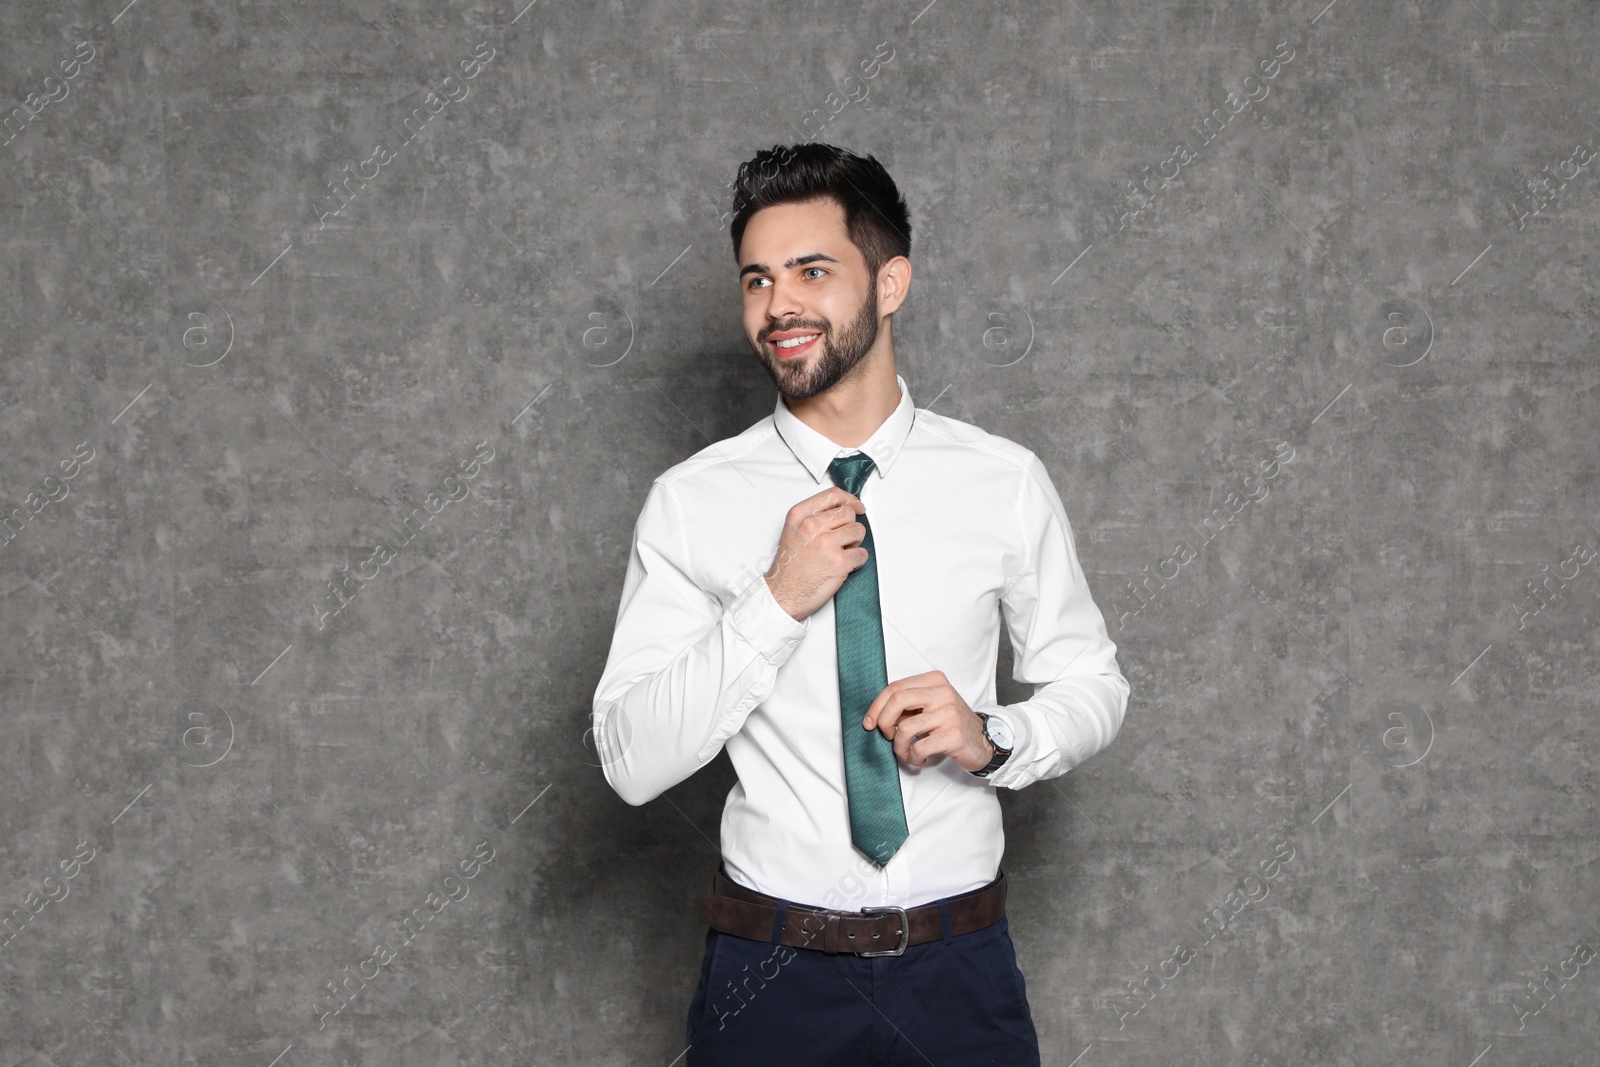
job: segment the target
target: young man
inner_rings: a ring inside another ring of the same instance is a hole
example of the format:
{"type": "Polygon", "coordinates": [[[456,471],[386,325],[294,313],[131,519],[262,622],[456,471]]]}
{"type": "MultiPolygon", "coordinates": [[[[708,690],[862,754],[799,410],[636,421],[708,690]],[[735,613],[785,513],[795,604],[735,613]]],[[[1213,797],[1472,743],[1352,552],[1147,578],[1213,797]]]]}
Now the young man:
{"type": "Polygon", "coordinates": [[[1037,1039],[1004,913],[1003,833],[997,791],[1063,774],[1107,745],[1119,730],[1130,690],[1080,568],[1068,519],[1043,463],[1024,446],[915,406],[896,368],[891,325],[911,282],[908,208],[880,162],[810,142],[761,152],[740,168],[732,232],[747,340],[780,392],[772,416],[672,467],[653,481],[638,520],[608,661],[594,696],[593,725],[607,780],[627,803],[643,804],[694,773],[725,747],[739,777],[721,816],[722,860],[701,910],[708,923],[700,980],[686,1019],[687,1065],[1039,1064],[1037,1039]],[[1003,615],[1015,652],[1015,679],[1038,687],[1028,701],[995,704],[999,625],[1003,615]]]}

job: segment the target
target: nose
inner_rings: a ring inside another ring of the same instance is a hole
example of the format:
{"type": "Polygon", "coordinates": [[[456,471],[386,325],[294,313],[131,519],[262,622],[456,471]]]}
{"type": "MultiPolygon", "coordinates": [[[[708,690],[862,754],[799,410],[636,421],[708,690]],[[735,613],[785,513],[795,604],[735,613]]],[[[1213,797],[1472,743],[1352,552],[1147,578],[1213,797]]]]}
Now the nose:
{"type": "Polygon", "coordinates": [[[798,288],[780,279],[774,279],[770,289],[767,315],[774,323],[801,316],[803,306],[798,295],[798,288]]]}

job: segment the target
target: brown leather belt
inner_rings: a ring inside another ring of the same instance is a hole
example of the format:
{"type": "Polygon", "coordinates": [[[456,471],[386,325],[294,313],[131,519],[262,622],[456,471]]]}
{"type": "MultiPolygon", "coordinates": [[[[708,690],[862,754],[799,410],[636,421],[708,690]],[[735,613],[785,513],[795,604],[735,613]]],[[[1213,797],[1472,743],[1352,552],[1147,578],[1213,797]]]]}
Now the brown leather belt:
{"type": "MultiPolygon", "coordinates": [[[[944,931],[939,900],[907,909],[897,906],[867,907],[858,912],[838,911],[795,903],[754,891],[730,880],[719,865],[713,884],[714,895],[703,899],[699,911],[713,929],[743,938],[823,951],[868,956],[901,955],[907,946],[943,939],[944,931]],[[781,919],[781,934],[774,941],[781,919]]],[[[1002,868],[993,883],[943,901],[949,916],[951,937],[985,928],[1004,917],[1007,878],[1002,868]]]]}

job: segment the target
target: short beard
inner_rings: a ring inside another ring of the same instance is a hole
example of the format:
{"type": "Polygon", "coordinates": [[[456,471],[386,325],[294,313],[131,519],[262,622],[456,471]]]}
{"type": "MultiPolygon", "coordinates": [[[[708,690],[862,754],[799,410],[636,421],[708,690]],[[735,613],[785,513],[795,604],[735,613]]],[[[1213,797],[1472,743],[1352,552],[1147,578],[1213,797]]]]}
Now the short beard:
{"type": "MultiPolygon", "coordinates": [[[[794,400],[809,399],[829,390],[855,368],[865,357],[875,343],[880,327],[875,288],[869,285],[867,298],[861,311],[839,336],[837,346],[833,343],[831,326],[824,330],[820,339],[821,351],[807,375],[798,364],[792,367],[779,360],[765,341],[755,345],[756,353],[782,396],[794,400]]],[[[802,322],[800,328],[816,327],[802,322]]]]}

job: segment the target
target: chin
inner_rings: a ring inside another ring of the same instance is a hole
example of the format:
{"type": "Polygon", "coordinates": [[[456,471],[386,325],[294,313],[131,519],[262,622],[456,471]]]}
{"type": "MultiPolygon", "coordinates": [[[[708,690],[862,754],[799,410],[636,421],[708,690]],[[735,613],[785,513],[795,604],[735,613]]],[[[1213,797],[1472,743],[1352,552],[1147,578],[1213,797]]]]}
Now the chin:
{"type": "Polygon", "coordinates": [[[792,375],[780,371],[773,376],[780,392],[789,399],[806,399],[813,395],[810,390],[810,376],[805,374],[792,375]]]}

